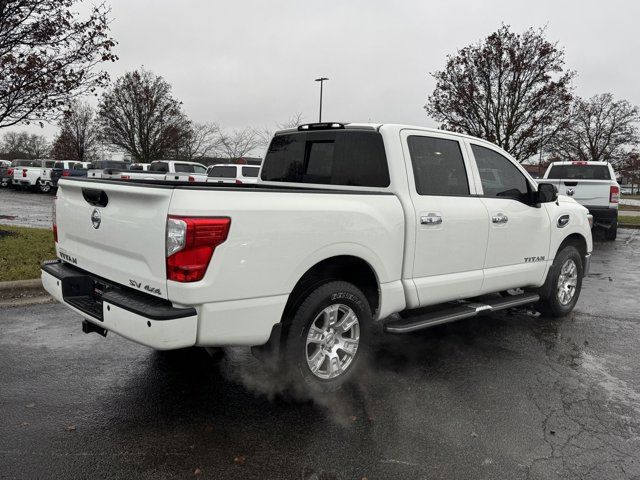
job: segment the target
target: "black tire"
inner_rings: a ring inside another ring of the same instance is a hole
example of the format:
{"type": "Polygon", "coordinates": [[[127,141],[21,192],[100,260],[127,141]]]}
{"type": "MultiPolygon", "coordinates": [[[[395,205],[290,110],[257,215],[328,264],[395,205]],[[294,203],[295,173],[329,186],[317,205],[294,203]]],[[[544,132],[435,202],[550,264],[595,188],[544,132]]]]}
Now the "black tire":
{"type": "Polygon", "coordinates": [[[561,317],[565,316],[571,312],[577,303],[581,290],[584,269],[582,257],[577,249],[573,245],[568,245],[558,252],[549,271],[544,285],[539,289],[540,299],[537,305],[539,311],[547,316],[554,317],[561,317]],[[569,261],[573,261],[576,269],[576,284],[573,288],[574,292],[570,300],[565,303],[560,300],[559,286],[558,286],[563,267],[568,264],[569,261]]]}
{"type": "Polygon", "coordinates": [[[50,192],[52,188],[51,185],[38,182],[37,187],[39,192],[45,194],[51,193],[50,192]]]}
{"type": "Polygon", "coordinates": [[[617,236],[617,229],[618,223],[616,218],[612,223],[610,227],[611,228],[606,229],[604,235],[606,240],[611,241],[612,241],[616,240],[617,236]]]}
{"type": "Polygon", "coordinates": [[[341,281],[333,281],[316,287],[300,305],[294,315],[284,337],[282,364],[294,384],[299,384],[313,391],[326,393],[335,391],[351,380],[368,355],[372,332],[372,315],[370,306],[364,294],[352,284],[341,281]],[[339,365],[347,358],[346,350],[335,347],[346,334],[355,335],[355,324],[349,332],[339,333],[339,328],[323,337],[324,341],[334,341],[334,347],[318,344],[307,344],[307,337],[312,324],[322,321],[321,315],[324,310],[338,304],[335,320],[344,319],[350,309],[355,314],[359,328],[359,335],[355,353],[342,372],[331,378],[321,378],[322,371],[326,371],[329,376],[331,358],[337,357],[328,355],[319,355],[322,359],[322,368],[318,369],[319,374],[313,373],[306,358],[321,348],[330,348],[331,355],[337,355],[339,365]]]}

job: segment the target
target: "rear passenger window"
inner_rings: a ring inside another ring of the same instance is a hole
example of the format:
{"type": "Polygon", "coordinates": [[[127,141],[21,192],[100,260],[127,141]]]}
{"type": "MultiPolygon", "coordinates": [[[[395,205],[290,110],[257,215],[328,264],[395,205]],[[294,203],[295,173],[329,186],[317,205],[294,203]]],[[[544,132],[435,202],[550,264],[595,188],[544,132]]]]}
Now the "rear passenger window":
{"type": "Polygon", "coordinates": [[[417,193],[421,195],[441,195],[464,196],[469,195],[469,185],[460,146],[458,141],[424,136],[409,136],[407,140],[415,179],[417,193]]]}
{"type": "Polygon", "coordinates": [[[251,177],[255,178],[258,177],[259,169],[260,168],[254,167],[242,167],[242,175],[245,177],[251,177]]]}
{"type": "Polygon", "coordinates": [[[265,158],[261,176],[264,181],[322,184],[374,187],[387,187],[390,183],[386,156],[381,135],[375,131],[364,131],[342,130],[328,131],[324,130],[277,135],[273,139],[265,158]]]}
{"type": "Polygon", "coordinates": [[[510,198],[521,201],[526,203],[529,198],[529,187],[527,179],[517,167],[507,158],[495,151],[481,146],[472,144],[471,146],[480,175],[483,189],[484,195],[489,197],[510,198]]]}

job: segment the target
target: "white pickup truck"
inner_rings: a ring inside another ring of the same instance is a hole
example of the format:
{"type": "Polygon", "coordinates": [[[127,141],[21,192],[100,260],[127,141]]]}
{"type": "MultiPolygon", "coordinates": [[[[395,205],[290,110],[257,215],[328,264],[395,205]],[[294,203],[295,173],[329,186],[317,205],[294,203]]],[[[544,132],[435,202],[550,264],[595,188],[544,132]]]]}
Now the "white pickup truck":
{"type": "Polygon", "coordinates": [[[489,142],[458,134],[412,126],[334,123],[305,125],[275,134],[261,169],[259,183],[251,185],[169,182],[61,179],[57,197],[54,230],[58,259],[42,265],[42,280],[46,291],[84,317],[83,331],[105,334],[110,331],[155,349],[241,345],[254,347],[255,354],[278,360],[301,384],[319,390],[333,390],[352,377],[369,350],[374,324],[391,333],[403,333],[533,302],[550,317],[569,314],[577,302],[593,248],[588,210],[547,184],[537,184],[513,158],[489,142]]]}
{"type": "Polygon", "coordinates": [[[615,173],[610,163],[606,162],[584,161],[574,161],[572,162],[555,162],[550,164],[542,180],[555,185],[559,191],[573,198],[588,209],[594,220],[594,225],[605,228],[605,238],[609,240],[615,240],[617,235],[618,209],[620,194],[620,187],[616,179],[615,173]]]}
{"type": "Polygon", "coordinates": [[[14,160],[13,186],[17,188],[28,188],[33,190],[37,190],[43,193],[48,193],[52,188],[50,175],[56,160],[37,159],[37,160],[14,160]]]}

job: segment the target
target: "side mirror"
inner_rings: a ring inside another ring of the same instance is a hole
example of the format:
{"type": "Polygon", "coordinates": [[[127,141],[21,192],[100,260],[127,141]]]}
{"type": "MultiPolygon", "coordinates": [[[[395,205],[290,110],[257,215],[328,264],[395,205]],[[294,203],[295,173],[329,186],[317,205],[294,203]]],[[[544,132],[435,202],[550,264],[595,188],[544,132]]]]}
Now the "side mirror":
{"type": "Polygon", "coordinates": [[[538,185],[537,196],[537,203],[544,203],[555,202],[558,197],[558,191],[555,185],[548,183],[541,183],[538,185]]]}

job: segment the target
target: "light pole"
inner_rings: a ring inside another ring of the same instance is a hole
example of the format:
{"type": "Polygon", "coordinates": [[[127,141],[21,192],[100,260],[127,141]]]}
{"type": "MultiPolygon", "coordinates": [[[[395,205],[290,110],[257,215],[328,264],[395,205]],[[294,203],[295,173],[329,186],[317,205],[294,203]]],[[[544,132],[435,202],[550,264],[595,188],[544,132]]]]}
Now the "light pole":
{"type": "Polygon", "coordinates": [[[328,80],[330,79],[326,77],[323,77],[315,79],[316,82],[320,82],[320,94],[319,115],[319,122],[323,121],[322,120],[322,108],[323,88],[323,82],[328,80]]]}

